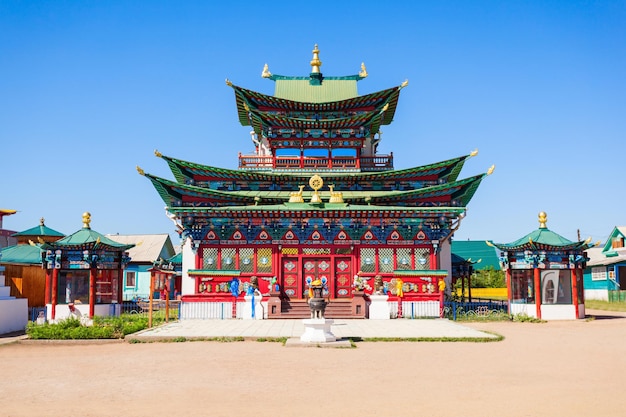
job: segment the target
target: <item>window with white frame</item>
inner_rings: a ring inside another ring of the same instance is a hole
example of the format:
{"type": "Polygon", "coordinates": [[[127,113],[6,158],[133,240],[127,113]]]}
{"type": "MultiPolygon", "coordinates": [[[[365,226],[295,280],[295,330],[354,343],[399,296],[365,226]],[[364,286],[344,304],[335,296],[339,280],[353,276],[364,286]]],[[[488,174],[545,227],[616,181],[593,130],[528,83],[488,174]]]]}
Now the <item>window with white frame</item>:
{"type": "Polygon", "coordinates": [[[125,286],[128,287],[135,287],[136,285],[136,272],[134,271],[126,271],[126,279],[125,286]]]}
{"type": "Polygon", "coordinates": [[[605,267],[595,267],[591,269],[593,270],[592,271],[591,278],[592,276],[592,281],[595,281],[606,280],[607,276],[606,275],[606,271],[605,267]]]}

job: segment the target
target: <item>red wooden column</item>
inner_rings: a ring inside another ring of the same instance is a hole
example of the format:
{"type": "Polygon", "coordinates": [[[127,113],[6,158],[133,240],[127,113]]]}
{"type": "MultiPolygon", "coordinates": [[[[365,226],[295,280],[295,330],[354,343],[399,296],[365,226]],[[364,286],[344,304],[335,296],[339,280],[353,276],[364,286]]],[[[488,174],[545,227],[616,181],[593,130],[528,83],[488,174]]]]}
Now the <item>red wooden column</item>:
{"type": "Polygon", "coordinates": [[[534,271],[534,287],[536,310],[536,314],[538,319],[541,319],[541,290],[540,275],[540,271],[536,266],[533,271],[534,271]]]}
{"type": "Polygon", "coordinates": [[[54,268],[52,273],[51,298],[51,319],[55,321],[56,311],[57,298],[58,288],[58,269],[54,268]]]}
{"type": "Polygon", "coordinates": [[[124,278],[123,271],[125,271],[121,268],[118,269],[117,286],[117,301],[120,306],[123,302],[123,290],[124,278]]]}
{"type": "Polygon", "coordinates": [[[575,318],[578,319],[579,309],[578,291],[577,274],[577,269],[575,266],[575,268],[571,270],[571,285],[572,289],[573,301],[575,309],[575,318]]]}
{"type": "Polygon", "coordinates": [[[93,318],[95,311],[96,286],[96,272],[95,268],[90,268],[89,285],[89,318],[93,318]]]}
{"type": "Polygon", "coordinates": [[[50,304],[51,302],[51,290],[52,276],[53,270],[47,269],[46,268],[45,289],[45,295],[44,304],[50,304]]]}
{"type": "Polygon", "coordinates": [[[507,293],[508,305],[508,312],[510,315],[511,311],[512,291],[512,281],[511,283],[512,278],[511,269],[507,268],[505,272],[506,276],[507,293]]]}

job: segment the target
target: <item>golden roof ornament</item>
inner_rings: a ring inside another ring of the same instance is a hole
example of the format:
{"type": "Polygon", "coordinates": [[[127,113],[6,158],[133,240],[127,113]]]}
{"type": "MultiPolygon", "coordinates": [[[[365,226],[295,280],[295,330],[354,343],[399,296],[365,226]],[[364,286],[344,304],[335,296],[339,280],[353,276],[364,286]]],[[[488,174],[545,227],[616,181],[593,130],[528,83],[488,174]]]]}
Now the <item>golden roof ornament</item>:
{"type": "Polygon", "coordinates": [[[310,64],[312,68],[311,73],[320,73],[320,68],[322,65],[322,63],[319,58],[319,51],[318,46],[316,43],[312,52],[313,53],[313,57],[311,61],[310,60],[310,64]]]}
{"type": "Polygon", "coordinates": [[[406,79],[401,85],[400,87],[403,88],[407,86],[408,86],[408,79],[406,79]]]}
{"type": "Polygon", "coordinates": [[[318,190],[322,187],[324,183],[322,178],[318,175],[317,174],[313,176],[312,176],[309,181],[309,185],[314,191],[311,197],[311,199],[310,203],[321,203],[322,201],[318,190]]]}
{"type": "Polygon", "coordinates": [[[140,175],[144,176],[145,174],[144,170],[138,166],[136,166],[136,169],[140,175]]]}
{"type": "Polygon", "coordinates": [[[90,229],[91,215],[89,212],[86,212],[82,214],[83,228],[90,229]]]}
{"type": "Polygon", "coordinates": [[[269,70],[267,62],[264,66],[262,73],[262,77],[265,78],[270,78],[272,74],[271,73],[269,70]]]}
{"type": "Polygon", "coordinates": [[[539,228],[544,229],[548,228],[547,227],[547,213],[542,211],[542,212],[539,213],[538,218],[539,224],[539,228]]]}
{"type": "Polygon", "coordinates": [[[362,78],[366,78],[368,75],[364,62],[362,62],[361,65],[361,71],[359,72],[359,76],[362,78]]]}
{"type": "Polygon", "coordinates": [[[334,191],[334,184],[330,184],[329,186],[330,192],[330,196],[329,203],[344,203],[343,197],[343,193],[334,191]]]}
{"type": "Polygon", "coordinates": [[[305,186],[303,185],[299,185],[299,191],[297,192],[291,192],[290,194],[289,203],[302,203],[304,202],[303,197],[303,190],[305,186]]]}
{"type": "Polygon", "coordinates": [[[475,150],[471,152],[469,156],[472,157],[476,156],[477,154],[478,156],[478,149],[475,149],[475,150]]]}
{"type": "Polygon", "coordinates": [[[155,149],[154,153],[156,157],[162,158],[162,154],[156,149],[155,149]]]}
{"type": "Polygon", "coordinates": [[[227,86],[231,86],[233,85],[231,81],[227,78],[226,77],[225,82],[227,86]]]}
{"type": "Polygon", "coordinates": [[[45,221],[44,217],[41,217],[40,220],[40,226],[45,226],[45,221]]]}
{"type": "Polygon", "coordinates": [[[493,165],[488,169],[487,174],[487,175],[491,175],[494,171],[495,169],[495,164],[493,165]]]}

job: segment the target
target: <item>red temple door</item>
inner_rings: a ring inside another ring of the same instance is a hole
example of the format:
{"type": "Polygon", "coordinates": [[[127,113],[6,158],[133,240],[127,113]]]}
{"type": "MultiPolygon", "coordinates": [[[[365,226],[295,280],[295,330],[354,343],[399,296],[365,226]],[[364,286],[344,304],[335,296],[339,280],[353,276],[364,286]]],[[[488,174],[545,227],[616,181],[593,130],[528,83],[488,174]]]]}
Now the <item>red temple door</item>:
{"type": "MultiPolygon", "coordinates": [[[[329,288],[331,277],[331,267],[330,258],[325,257],[323,258],[309,258],[303,260],[303,289],[307,290],[310,283],[318,279],[319,279],[326,288],[329,288]]],[[[303,290],[303,296],[306,294],[303,290]]]]}
{"type": "Polygon", "coordinates": [[[351,298],[352,272],[352,268],[351,261],[349,257],[338,257],[334,259],[335,265],[335,279],[334,283],[335,297],[340,298],[351,298]]]}
{"type": "Polygon", "coordinates": [[[300,298],[303,290],[301,285],[301,281],[299,278],[299,260],[296,258],[282,258],[282,281],[283,293],[288,297],[300,298]]]}

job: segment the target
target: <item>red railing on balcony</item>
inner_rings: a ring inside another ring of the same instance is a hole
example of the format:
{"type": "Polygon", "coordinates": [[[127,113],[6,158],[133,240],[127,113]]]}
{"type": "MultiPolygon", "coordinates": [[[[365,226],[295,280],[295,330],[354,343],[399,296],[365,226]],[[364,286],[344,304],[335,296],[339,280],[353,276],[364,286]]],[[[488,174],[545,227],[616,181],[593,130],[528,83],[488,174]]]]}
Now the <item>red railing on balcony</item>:
{"type": "Polygon", "coordinates": [[[393,169],[393,152],[389,155],[363,156],[359,158],[353,157],[307,157],[303,156],[299,157],[278,157],[268,156],[246,155],[239,154],[239,169],[308,169],[312,170],[319,169],[359,169],[363,171],[371,171],[393,169]]]}

